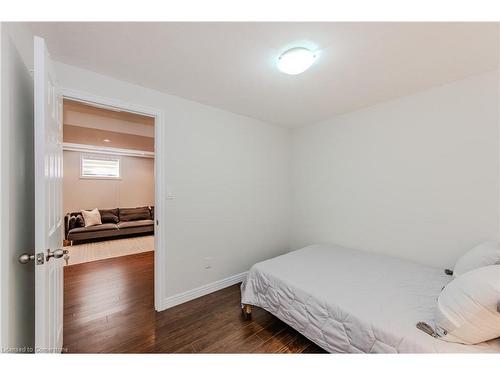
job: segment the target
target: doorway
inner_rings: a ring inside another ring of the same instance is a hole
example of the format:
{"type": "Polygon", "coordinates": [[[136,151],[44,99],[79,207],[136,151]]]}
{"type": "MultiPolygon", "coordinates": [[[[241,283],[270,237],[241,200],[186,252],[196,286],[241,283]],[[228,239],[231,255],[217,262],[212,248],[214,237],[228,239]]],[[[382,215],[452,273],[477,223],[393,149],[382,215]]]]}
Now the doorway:
{"type": "Polygon", "coordinates": [[[154,250],[155,179],[154,168],[154,117],[106,108],[65,98],[63,102],[63,194],[64,244],[66,250],[71,251],[71,256],[68,260],[69,265],[74,265],[154,250]]]}
{"type": "MultiPolygon", "coordinates": [[[[159,193],[157,185],[156,141],[158,114],[140,112],[102,102],[91,101],[73,93],[63,97],[63,187],[64,249],[70,253],[64,271],[64,306],[63,351],[79,352],[78,345],[90,344],[94,351],[99,351],[99,339],[110,334],[108,328],[121,317],[132,317],[136,305],[146,306],[149,313],[154,314],[157,303],[155,281],[158,277],[155,271],[157,255],[159,212],[156,204],[159,193]]],[[[126,340],[128,332],[125,325],[112,326],[113,332],[126,340]]]]}

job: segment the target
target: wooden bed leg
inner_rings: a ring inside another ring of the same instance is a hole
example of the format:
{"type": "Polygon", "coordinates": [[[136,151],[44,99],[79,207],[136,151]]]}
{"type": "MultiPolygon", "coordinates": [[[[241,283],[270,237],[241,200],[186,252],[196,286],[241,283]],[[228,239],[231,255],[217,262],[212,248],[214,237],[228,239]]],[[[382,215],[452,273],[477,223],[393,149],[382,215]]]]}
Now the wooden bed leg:
{"type": "Polygon", "coordinates": [[[252,308],[252,306],[247,304],[243,304],[242,307],[242,313],[247,320],[251,318],[252,308]]]}

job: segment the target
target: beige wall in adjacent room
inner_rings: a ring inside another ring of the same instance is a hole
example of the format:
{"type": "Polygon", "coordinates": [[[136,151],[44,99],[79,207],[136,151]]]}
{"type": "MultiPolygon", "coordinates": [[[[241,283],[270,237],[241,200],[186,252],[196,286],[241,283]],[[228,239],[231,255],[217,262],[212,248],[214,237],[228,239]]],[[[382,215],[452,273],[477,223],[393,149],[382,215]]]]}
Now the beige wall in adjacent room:
{"type": "Polygon", "coordinates": [[[63,202],[64,212],[77,211],[82,209],[101,208],[128,207],[154,205],[154,159],[148,158],[121,156],[121,171],[122,177],[120,180],[98,179],[80,179],[80,152],[68,151],[64,151],[64,179],[63,202]]]}

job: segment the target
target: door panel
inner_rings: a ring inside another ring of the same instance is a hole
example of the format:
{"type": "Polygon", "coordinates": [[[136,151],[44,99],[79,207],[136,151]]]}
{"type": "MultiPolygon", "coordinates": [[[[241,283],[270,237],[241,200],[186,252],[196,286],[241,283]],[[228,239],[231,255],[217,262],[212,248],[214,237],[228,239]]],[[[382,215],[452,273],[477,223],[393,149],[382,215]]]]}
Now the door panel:
{"type": "Polygon", "coordinates": [[[59,92],[55,75],[51,60],[43,39],[35,36],[34,54],[35,70],[34,90],[35,114],[35,254],[43,254],[44,262],[35,266],[35,343],[37,352],[61,352],[62,346],[63,311],[63,258],[56,259],[47,257],[48,252],[58,249],[62,246],[63,232],[62,197],[62,98],[59,92]]]}
{"type": "Polygon", "coordinates": [[[0,243],[1,255],[0,259],[2,292],[0,308],[1,312],[1,349],[6,352],[30,352],[34,347],[34,299],[34,263],[22,264],[17,260],[22,253],[32,253],[34,248],[34,157],[33,144],[34,140],[33,117],[33,79],[17,49],[15,41],[11,36],[18,25],[2,23],[0,27],[1,46],[1,101],[0,158],[1,162],[0,223],[1,239],[0,243]]]}

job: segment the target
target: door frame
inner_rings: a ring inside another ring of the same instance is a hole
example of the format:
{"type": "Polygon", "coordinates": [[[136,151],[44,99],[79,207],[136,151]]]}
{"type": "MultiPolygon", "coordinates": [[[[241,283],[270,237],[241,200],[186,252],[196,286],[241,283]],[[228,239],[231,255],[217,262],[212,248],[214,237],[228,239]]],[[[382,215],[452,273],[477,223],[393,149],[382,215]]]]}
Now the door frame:
{"type": "Polygon", "coordinates": [[[121,100],[105,97],[78,90],[71,89],[60,87],[63,99],[67,99],[84,102],[91,104],[96,104],[102,107],[108,107],[122,110],[128,112],[154,117],[155,135],[154,145],[155,161],[155,229],[154,242],[155,246],[154,253],[154,305],[156,311],[161,311],[163,298],[165,289],[166,271],[166,191],[166,154],[165,150],[166,142],[165,115],[163,110],[159,109],[125,102],[121,100]]]}

